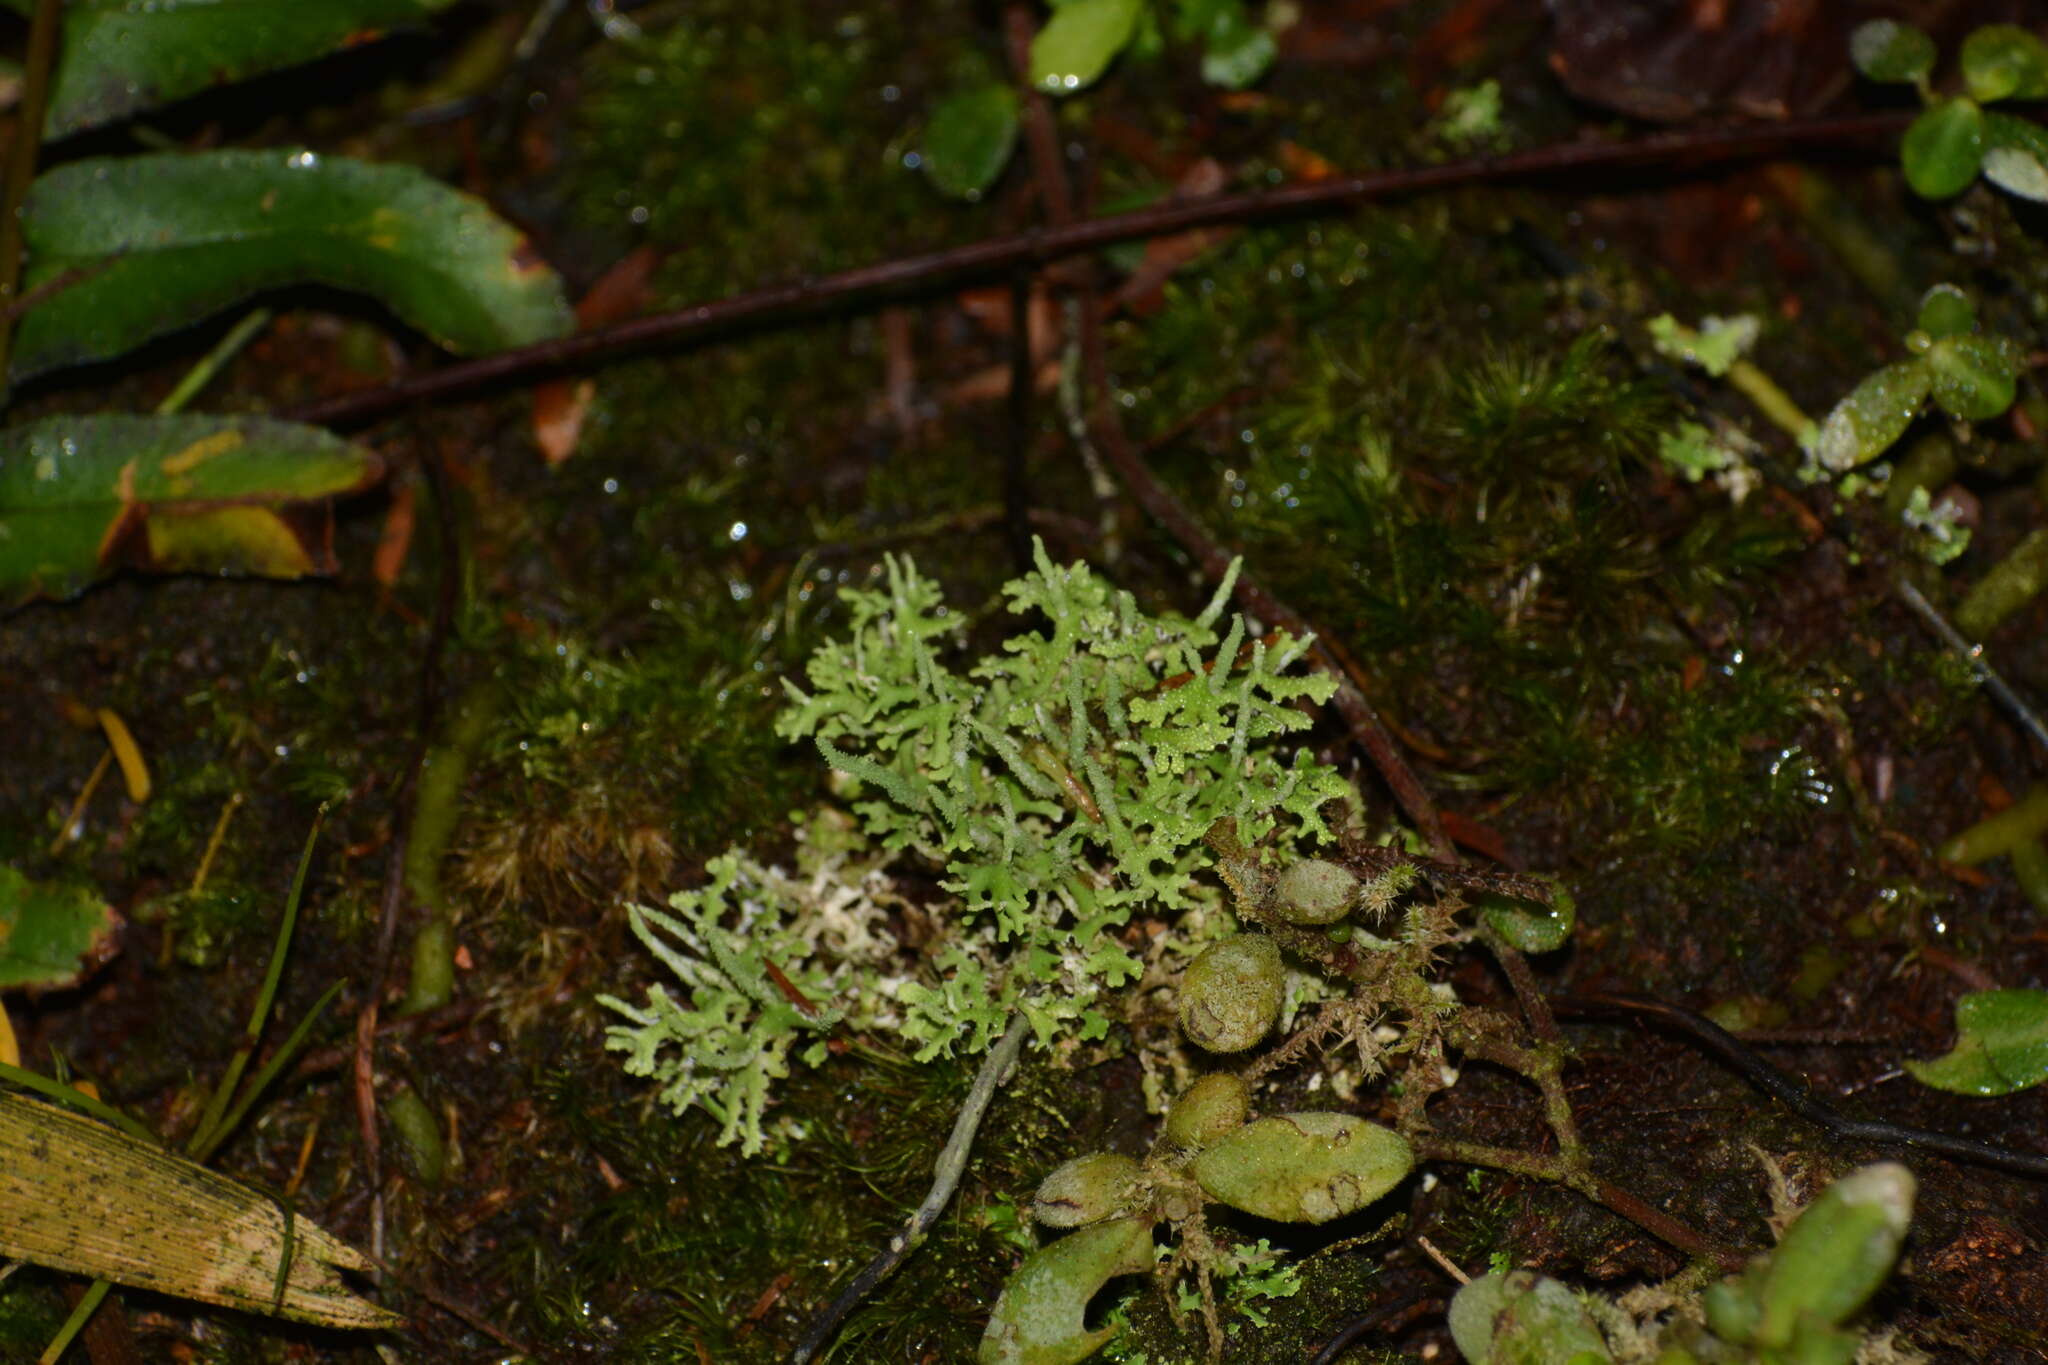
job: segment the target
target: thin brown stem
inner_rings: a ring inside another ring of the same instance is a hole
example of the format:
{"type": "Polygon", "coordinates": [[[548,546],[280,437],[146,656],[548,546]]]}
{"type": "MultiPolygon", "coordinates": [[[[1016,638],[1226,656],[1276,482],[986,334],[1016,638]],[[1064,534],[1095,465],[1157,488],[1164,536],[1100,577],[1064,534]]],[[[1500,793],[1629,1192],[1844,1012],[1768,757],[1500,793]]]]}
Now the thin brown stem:
{"type": "Polygon", "coordinates": [[[1583,173],[1650,169],[1676,171],[1715,163],[1786,156],[1801,149],[1858,144],[1893,137],[1903,129],[1911,112],[1884,113],[1665,134],[1620,143],[1572,142],[1511,155],[1384,172],[1255,192],[1170,201],[1147,208],[878,263],[820,278],[794,281],[454,364],[386,385],[315,401],[281,415],[303,421],[352,426],[425,402],[594,364],[659,346],[690,346],[746,329],[805,320],[856,305],[869,307],[1094,252],[1105,246],[1207,227],[1340,212],[1371,201],[1487,183],[1552,181],[1583,173]]]}

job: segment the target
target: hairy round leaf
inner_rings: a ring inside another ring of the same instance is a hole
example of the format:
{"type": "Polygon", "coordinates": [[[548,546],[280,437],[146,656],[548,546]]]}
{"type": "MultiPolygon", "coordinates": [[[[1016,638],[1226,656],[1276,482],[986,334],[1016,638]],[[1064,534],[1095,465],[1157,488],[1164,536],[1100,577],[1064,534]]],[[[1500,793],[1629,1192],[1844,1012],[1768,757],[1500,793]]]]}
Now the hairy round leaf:
{"type": "Polygon", "coordinates": [[[1279,1221],[1324,1223],[1363,1207],[1396,1186],[1412,1168],[1415,1155],[1408,1141],[1395,1131],[1348,1114],[1311,1112],[1263,1118],[1240,1127],[1217,1140],[1196,1157],[1190,1168],[1204,1191],[1212,1198],[1253,1215],[1279,1221]]]}
{"type": "Polygon", "coordinates": [[[1180,991],[1179,1016],[1184,1032],[1193,1041],[1215,1053],[1239,1052],[1260,1042],[1271,1029],[1281,1009],[1286,973],[1279,948],[1272,938],[1262,934],[1237,934],[1211,944],[1185,971],[1180,991]]]}

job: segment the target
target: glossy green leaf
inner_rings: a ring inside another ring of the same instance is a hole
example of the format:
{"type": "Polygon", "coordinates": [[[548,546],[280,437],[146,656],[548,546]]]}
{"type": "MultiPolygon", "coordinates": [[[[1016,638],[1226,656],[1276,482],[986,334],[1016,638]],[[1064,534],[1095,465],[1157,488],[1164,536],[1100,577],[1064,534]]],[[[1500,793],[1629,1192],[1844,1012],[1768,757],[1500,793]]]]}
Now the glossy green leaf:
{"type": "Polygon", "coordinates": [[[0,987],[60,987],[74,983],[84,971],[111,955],[118,919],[111,907],[91,888],[59,882],[35,882],[10,866],[0,864],[0,987]]]}
{"type": "Polygon", "coordinates": [[[1932,68],[1936,57],[1935,44],[1929,35],[1917,27],[1888,19],[1878,19],[1864,23],[1852,32],[1850,42],[1852,60],[1859,71],[1869,79],[1884,82],[1916,82],[1924,80],[1932,68]]]}
{"type": "Polygon", "coordinates": [[[1930,288],[1922,298],[1916,325],[1922,331],[1935,338],[1964,334],[1974,331],[1976,324],[1974,305],[1966,293],[1954,284],[1941,283],[1930,288]]]}
{"type": "Polygon", "coordinates": [[[1980,172],[1983,150],[1983,112],[1973,101],[1958,97],[1941,101],[1924,111],[1908,128],[1901,146],[1902,168],[1915,193],[1927,198],[1946,198],[1962,191],[1980,172]]]}
{"type": "Polygon", "coordinates": [[[1830,470],[1844,471],[1875,458],[1898,440],[1917,413],[1932,384],[1929,367],[1917,358],[1886,366],[1866,378],[1830,412],[1815,438],[1814,454],[1819,463],[1830,470]]]}
{"type": "Polygon", "coordinates": [[[1031,45],[1029,78],[1033,85],[1052,94],[1069,95],[1093,83],[1130,41],[1143,6],[1141,0],[1069,0],[1057,5],[1045,26],[1035,36],[1031,45]]]}
{"type": "Polygon", "coordinates": [[[1207,84],[1239,91],[1256,83],[1269,69],[1277,53],[1277,44],[1270,31],[1252,21],[1242,0],[1178,0],[1174,28],[1180,38],[1202,42],[1202,75],[1207,84]]]}
{"type": "Polygon", "coordinates": [[[2048,202],[2048,130],[2030,120],[1988,110],[1985,116],[1985,146],[1982,168],[1985,177],[2009,193],[2038,202],[2048,202]]]}
{"type": "Polygon", "coordinates": [[[1985,102],[2007,99],[2039,99],[2048,96],[2048,44],[2026,29],[2010,24],[1993,24],[1976,29],[1965,40],[1960,51],[1960,65],[1966,88],[1974,99],[1985,102]]]}
{"type": "Polygon", "coordinates": [[[2007,989],[1967,993],[1959,1000],[1956,1011],[1958,1039],[1951,1053],[1928,1061],[1906,1060],[1905,1069],[1922,1083],[1941,1090],[1966,1095],[1997,1096],[2028,1088],[2048,1079],[2048,991],[2033,989],[2007,989]]]}
{"type": "Polygon", "coordinates": [[[1804,1319],[1834,1327],[1845,1322],[1863,1306],[1890,1275],[1910,1224],[1917,1185],[1911,1171],[1895,1162],[1880,1162],[1861,1168],[1834,1182],[1801,1211],[1771,1255],[1756,1296],[1757,1315],[1752,1341],[1767,1348],[1790,1346],[1804,1319]]]}
{"type": "Polygon", "coordinates": [[[27,202],[28,290],[75,272],[73,281],[24,315],[13,355],[15,378],[66,365],[105,359],[214,313],[261,289],[311,281],[372,294],[407,322],[454,351],[487,351],[562,335],[574,328],[559,279],[486,204],[412,169],[287,150],[229,151],[83,160],[38,177],[27,202]]]}
{"type": "Polygon", "coordinates": [[[2017,375],[2024,366],[2024,353],[2008,338],[1970,334],[1942,338],[1934,343],[1923,358],[1931,378],[1931,392],[1936,403],[1953,416],[1974,421],[1988,420],[2005,412],[2014,401],[2017,375]]]}
{"type": "MultiPolygon", "coordinates": [[[[67,0],[44,136],[58,137],[213,87],[297,64],[370,40],[393,28],[418,25],[452,0],[146,0],[67,0]]],[[[33,10],[33,0],[6,0],[23,15],[33,10]]]]}
{"type": "Polygon", "coordinates": [[[1529,953],[1548,952],[1562,946],[1571,935],[1576,923],[1575,900],[1561,887],[1555,886],[1550,904],[1489,893],[1479,896],[1476,902],[1480,918],[1497,934],[1516,949],[1529,953]]]}
{"type": "Polygon", "coordinates": [[[934,109],[924,140],[922,160],[935,186],[948,196],[973,199],[994,182],[1012,155],[1019,129],[1019,102],[1015,91],[1006,85],[991,84],[952,95],[934,109]]]}
{"type": "Polygon", "coordinates": [[[52,417],[0,432],[0,602],[69,595],[120,567],[291,577],[334,571],[326,498],[365,487],[382,475],[379,457],[317,428],[259,418],[100,415],[52,417]]]}

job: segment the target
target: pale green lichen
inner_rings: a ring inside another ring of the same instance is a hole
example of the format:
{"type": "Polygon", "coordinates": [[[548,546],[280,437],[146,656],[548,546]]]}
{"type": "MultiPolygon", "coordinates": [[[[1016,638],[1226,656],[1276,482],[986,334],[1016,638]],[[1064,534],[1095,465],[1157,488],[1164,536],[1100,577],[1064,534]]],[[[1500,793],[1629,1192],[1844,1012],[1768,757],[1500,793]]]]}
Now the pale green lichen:
{"type": "Polygon", "coordinates": [[[1298,752],[1284,762],[1272,743],[1310,724],[1297,702],[1327,700],[1336,683],[1322,674],[1289,674],[1308,642],[1251,638],[1239,617],[1219,631],[1232,584],[1226,582],[1196,619],[1151,615],[1082,565],[1055,567],[1039,547],[1036,570],[1005,587],[1011,610],[1036,625],[964,669],[956,657],[964,622],[908,561],[887,560],[884,586],[843,592],[851,634],[816,650],[776,727],[785,738],[810,738],[847,784],[864,841],[891,863],[937,871],[953,902],[925,907],[937,930],[917,960],[849,952],[817,932],[818,895],[731,855],[713,862],[711,887],[675,898],[675,916],[636,910],[634,929],[689,989],[687,1004],[656,987],[644,1008],[606,1000],[630,1022],[611,1029],[609,1046],[627,1053],[629,1070],[655,1078],[672,1108],[703,1107],[722,1121],[721,1140],[761,1150],[774,1081],[821,1055],[828,1011],[844,1011],[853,1027],[893,1035],[921,1060],[986,1051],[1014,1011],[1022,1010],[1040,1044],[1106,1034],[1111,1015],[1102,998],[1136,982],[1142,965],[1117,934],[1139,908],[1183,937],[1214,937],[1216,892],[1195,875],[1214,861],[1203,834],[1231,819],[1248,842],[1328,841],[1320,807],[1348,791],[1338,773],[1298,752]]]}

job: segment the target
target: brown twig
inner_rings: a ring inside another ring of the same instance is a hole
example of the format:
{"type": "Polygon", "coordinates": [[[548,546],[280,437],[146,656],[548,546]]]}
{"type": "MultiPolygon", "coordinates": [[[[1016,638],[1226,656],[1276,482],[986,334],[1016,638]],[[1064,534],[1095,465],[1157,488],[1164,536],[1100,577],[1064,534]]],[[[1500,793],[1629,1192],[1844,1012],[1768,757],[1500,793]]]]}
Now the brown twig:
{"type": "MultiPolygon", "coordinates": [[[[23,248],[23,210],[35,173],[59,38],[61,0],[38,0],[32,18],[24,69],[24,81],[13,144],[9,151],[4,190],[0,195],[0,303],[13,305],[21,276],[23,248]]],[[[11,345],[13,313],[0,314],[0,384],[4,382],[11,345]]]]}
{"type": "Polygon", "coordinates": [[[1898,134],[1911,112],[1887,112],[1755,126],[1664,134],[1622,143],[1575,142],[1509,155],[1290,186],[1272,190],[1171,201],[1125,214],[1105,216],[878,263],[823,277],[790,282],[442,367],[388,384],[318,400],[280,414],[296,420],[346,426],[361,424],[412,405],[609,360],[655,347],[697,344],[744,329],[809,319],[858,302],[868,307],[1093,252],[1105,246],[1200,228],[1337,212],[1371,201],[1486,183],[1554,180],[1581,173],[1649,168],[1670,169],[1762,157],[1783,157],[1798,149],[1857,143],[1898,134]]]}

